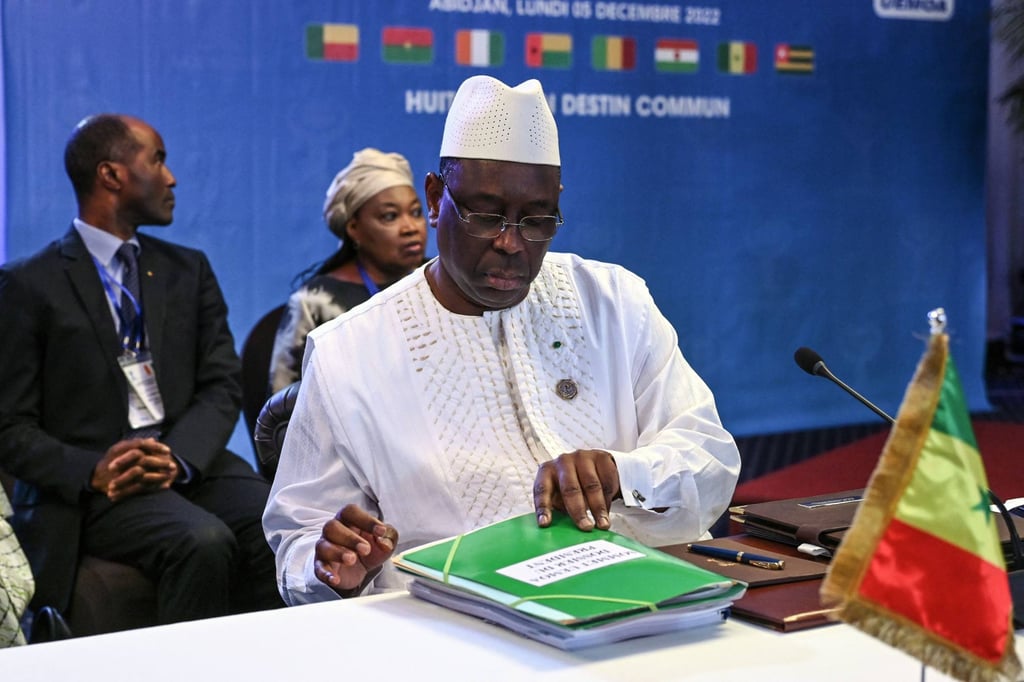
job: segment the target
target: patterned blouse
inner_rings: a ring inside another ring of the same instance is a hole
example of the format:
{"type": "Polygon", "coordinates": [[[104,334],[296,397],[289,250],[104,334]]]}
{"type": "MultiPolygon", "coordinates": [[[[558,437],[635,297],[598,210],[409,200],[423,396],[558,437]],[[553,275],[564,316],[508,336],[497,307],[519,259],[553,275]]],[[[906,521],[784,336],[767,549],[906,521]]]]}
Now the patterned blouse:
{"type": "Polygon", "coordinates": [[[276,335],[269,370],[271,394],[299,380],[307,333],[317,326],[334,318],[369,298],[371,294],[364,285],[342,281],[328,275],[319,275],[312,278],[291,294],[276,335]]]}

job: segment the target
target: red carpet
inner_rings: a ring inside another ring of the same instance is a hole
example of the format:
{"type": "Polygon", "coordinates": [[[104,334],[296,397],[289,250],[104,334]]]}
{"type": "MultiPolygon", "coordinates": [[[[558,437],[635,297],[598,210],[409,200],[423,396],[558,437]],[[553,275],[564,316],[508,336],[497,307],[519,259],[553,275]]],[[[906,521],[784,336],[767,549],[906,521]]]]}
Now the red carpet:
{"type": "MultiPolygon", "coordinates": [[[[864,487],[873,471],[888,435],[886,431],[862,439],[749,481],[737,487],[733,499],[734,505],[823,494],[864,487]]],[[[993,492],[1003,499],[1024,496],[1024,469],[1022,455],[1024,447],[1024,424],[981,421],[974,421],[973,425],[980,452],[985,464],[989,485],[993,492]]]]}

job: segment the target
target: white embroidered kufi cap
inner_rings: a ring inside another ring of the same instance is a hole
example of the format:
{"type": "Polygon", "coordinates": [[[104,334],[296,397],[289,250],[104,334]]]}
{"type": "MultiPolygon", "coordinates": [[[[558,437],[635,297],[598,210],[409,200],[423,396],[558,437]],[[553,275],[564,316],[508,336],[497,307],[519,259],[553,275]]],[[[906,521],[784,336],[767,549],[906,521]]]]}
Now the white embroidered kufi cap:
{"type": "Polygon", "coordinates": [[[528,80],[513,88],[492,77],[479,75],[471,77],[464,81],[455,94],[446,119],[440,153],[441,157],[483,159],[545,165],[560,166],[557,127],[540,83],[536,78],[528,80]]]}

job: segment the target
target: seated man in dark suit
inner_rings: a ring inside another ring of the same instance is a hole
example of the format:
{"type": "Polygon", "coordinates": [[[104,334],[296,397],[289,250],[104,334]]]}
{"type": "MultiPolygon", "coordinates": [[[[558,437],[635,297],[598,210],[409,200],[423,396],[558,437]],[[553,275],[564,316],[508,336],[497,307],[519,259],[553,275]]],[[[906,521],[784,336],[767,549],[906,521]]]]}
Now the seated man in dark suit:
{"type": "Polygon", "coordinates": [[[138,566],[156,585],[160,622],[172,622],[279,606],[272,555],[263,536],[260,520],[269,486],[243,459],[225,449],[240,410],[239,364],[220,289],[205,254],[136,232],[140,225],[169,225],[173,219],[175,178],[165,164],[166,152],[160,135],[143,121],[124,115],[99,115],[85,119],[74,129],[65,151],[65,166],[78,200],[78,217],[65,235],[31,257],[0,268],[0,467],[17,477],[15,526],[37,579],[35,603],[67,606],[80,553],[138,566]]]}

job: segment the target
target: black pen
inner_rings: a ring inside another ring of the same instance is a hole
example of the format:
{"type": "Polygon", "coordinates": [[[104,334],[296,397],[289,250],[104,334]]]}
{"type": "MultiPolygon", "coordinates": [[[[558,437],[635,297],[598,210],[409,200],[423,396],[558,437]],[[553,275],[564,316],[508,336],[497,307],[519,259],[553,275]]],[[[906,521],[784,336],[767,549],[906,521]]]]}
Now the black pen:
{"type": "Polygon", "coordinates": [[[737,563],[741,563],[757,567],[774,570],[784,569],[785,561],[779,558],[748,553],[743,551],[739,551],[712,546],[695,544],[688,544],[687,547],[690,552],[737,563]]]}

